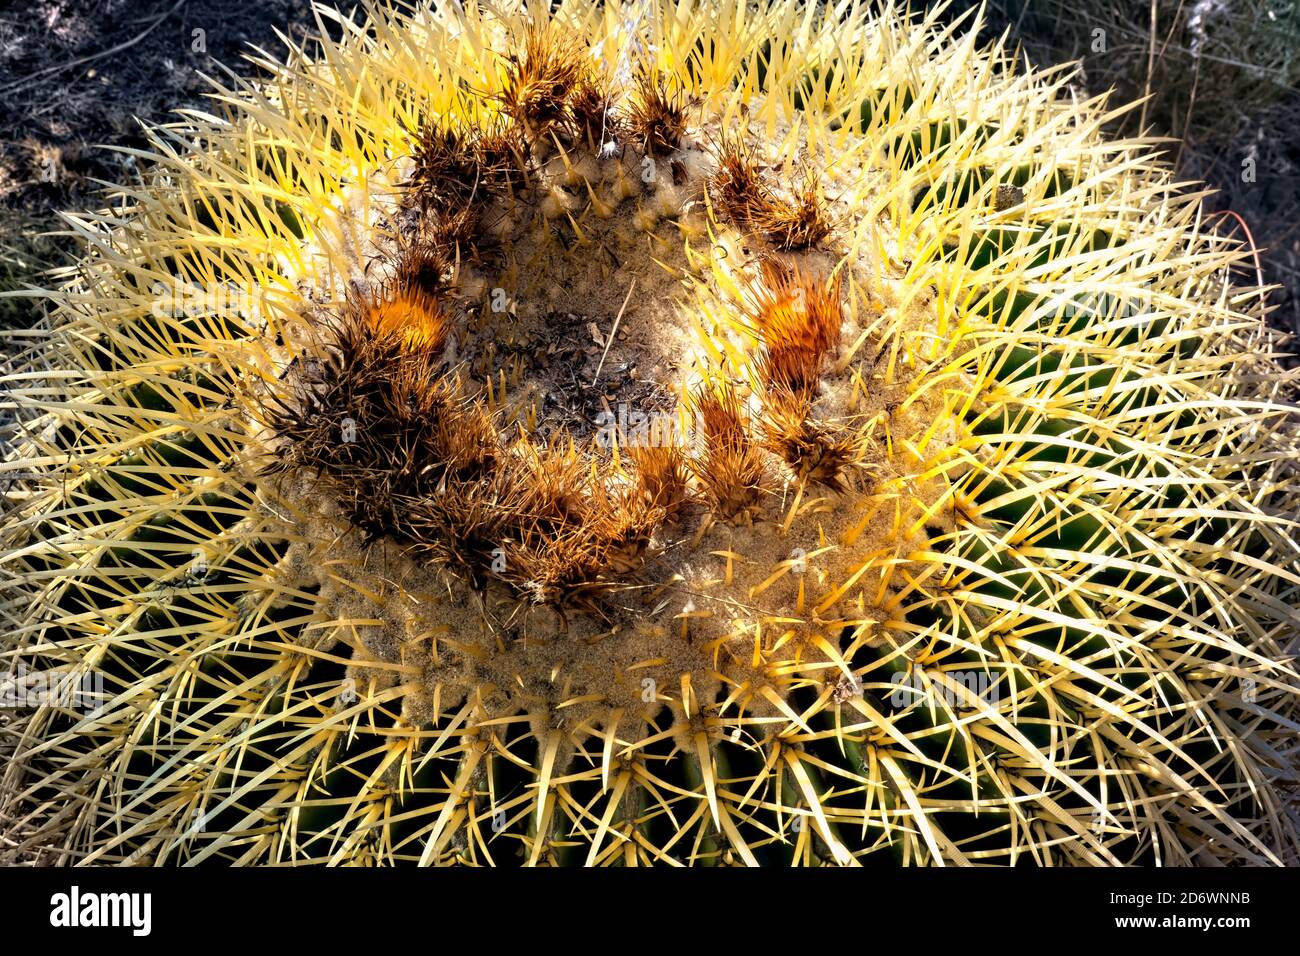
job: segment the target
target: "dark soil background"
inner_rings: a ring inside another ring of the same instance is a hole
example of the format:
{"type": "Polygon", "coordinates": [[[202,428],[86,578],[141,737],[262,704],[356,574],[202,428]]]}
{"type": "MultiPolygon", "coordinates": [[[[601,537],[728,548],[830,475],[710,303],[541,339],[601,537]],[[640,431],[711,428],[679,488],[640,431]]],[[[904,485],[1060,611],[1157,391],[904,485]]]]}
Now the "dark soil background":
{"type": "MultiPolygon", "coordinates": [[[[1213,227],[1259,249],[1263,283],[1280,287],[1270,296],[1271,323],[1290,334],[1300,334],[1300,0],[987,0],[984,35],[990,42],[1006,32],[1010,42],[1038,66],[1077,61],[1081,67],[1072,87],[1083,97],[1112,91],[1111,106],[1147,99],[1145,107],[1135,109],[1110,125],[1113,135],[1166,137],[1163,153],[1183,181],[1206,183],[1216,191],[1205,203],[1213,227]]],[[[979,0],[955,0],[945,15],[953,19],[980,5],[979,0]]],[[[1253,266],[1240,277],[1243,284],[1259,282],[1253,266]]]]}
{"type": "MultiPolygon", "coordinates": [[[[317,29],[306,0],[0,0],[0,293],[40,283],[42,270],[68,263],[75,250],[67,238],[47,234],[60,228],[57,212],[96,205],[101,183],[130,180],[130,162],[106,146],[143,147],[140,120],[164,123],[175,108],[202,106],[205,73],[221,76],[217,63],[243,73],[252,71],[243,57],[252,44],[278,55],[284,48],[276,30],[298,38],[317,29]]],[[[1235,54],[1232,44],[1250,46],[1259,31],[1228,33],[1226,25],[1239,8],[1277,20],[1272,7],[1259,14],[1261,0],[1159,0],[1154,45],[1145,0],[990,0],[989,39],[1007,29],[1035,63],[1083,60],[1079,92],[1097,93],[1114,87],[1125,100],[1155,91],[1145,119],[1152,134],[1177,137],[1167,152],[1183,177],[1206,180],[1221,192],[1209,202],[1220,227],[1260,246],[1264,281],[1281,286],[1273,298],[1273,323],[1289,331],[1300,331],[1300,98],[1291,73],[1260,67],[1259,61],[1275,53],[1244,49],[1235,54]],[[1254,183],[1242,181],[1240,163],[1249,154],[1259,167],[1254,183]],[[1112,36],[1105,54],[1092,50],[1097,23],[1112,36]],[[1189,43],[1205,45],[1200,55],[1189,57],[1189,43]]],[[[29,326],[41,313],[33,299],[0,297],[0,328],[29,326]]],[[[1140,116],[1134,112],[1115,132],[1136,133],[1140,116]]],[[[1275,0],[1286,16],[1296,16],[1296,0],[1275,0]]],[[[954,17],[975,3],[957,0],[946,14],[954,17]]],[[[1294,57],[1300,65],[1299,32],[1294,57]]]]}
{"type": "MultiPolygon", "coordinates": [[[[176,108],[201,107],[208,87],[203,75],[222,77],[218,63],[238,72],[253,72],[244,57],[254,45],[279,56],[285,47],[276,30],[297,38],[316,31],[309,0],[3,0],[0,4],[0,292],[39,282],[42,269],[67,263],[76,250],[67,238],[45,234],[60,229],[57,212],[95,206],[103,183],[131,180],[129,158],[106,147],[145,147],[139,121],[166,122],[176,108]]],[[[26,325],[39,316],[39,305],[29,299],[0,299],[0,328],[26,325]]]]}

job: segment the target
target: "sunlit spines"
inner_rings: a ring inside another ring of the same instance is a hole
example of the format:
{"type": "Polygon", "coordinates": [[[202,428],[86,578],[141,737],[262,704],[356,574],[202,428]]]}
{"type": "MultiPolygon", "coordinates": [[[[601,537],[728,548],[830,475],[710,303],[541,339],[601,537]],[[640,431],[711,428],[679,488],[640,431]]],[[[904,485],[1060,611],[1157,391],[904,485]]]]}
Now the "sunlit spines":
{"type": "Polygon", "coordinates": [[[775,386],[764,393],[761,427],[764,443],[780,456],[798,478],[839,491],[845,490],[848,471],[855,462],[859,440],[852,430],[846,426],[816,421],[811,411],[807,393],[775,386]]]}
{"type": "Polygon", "coordinates": [[[835,227],[822,186],[813,170],[805,167],[800,181],[789,184],[785,191],[779,191],[768,182],[751,150],[743,141],[728,137],[718,146],[718,168],[709,185],[715,206],[726,220],[768,242],[776,249],[784,251],[805,250],[821,246],[832,234],[835,227]]]}
{"type": "Polygon", "coordinates": [[[499,96],[503,111],[521,125],[535,143],[552,128],[564,124],[570,119],[569,99],[589,78],[590,62],[578,37],[555,22],[551,22],[526,28],[520,50],[505,53],[504,75],[499,96]]]}
{"type": "Polygon", "coordinates": [[[687,129],[687,98],[675,79],[643,66],[635,75],[631,103],[627,118],[628,128],[646,154],[654,156],[666,156],[678,147],[687,129]]]}
{"type": "Polygon", "coordinates": [[[703,455],[691,460],[691,465],[702,488],[705,499],[719,517],[729,521],[751,521],[762,506],[765,466],[753,438],[747,412],[733,389],[724,385],[720,389],[702,388],[692,396],[692,407],[697,415],[703,439],[703,455]]]}

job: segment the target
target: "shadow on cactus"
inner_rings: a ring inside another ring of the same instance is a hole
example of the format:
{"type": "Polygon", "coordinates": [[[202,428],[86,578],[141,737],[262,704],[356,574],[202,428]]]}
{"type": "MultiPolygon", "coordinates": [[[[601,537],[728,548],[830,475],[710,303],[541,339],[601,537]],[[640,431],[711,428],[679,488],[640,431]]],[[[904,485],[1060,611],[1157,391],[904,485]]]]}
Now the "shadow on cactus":
{"type": "Polygon", "coordinates": [[[1064,97],[1065,70],[1024,75],[956,29],[854,6],[810,14],[797,4],[568,2],[544,18],[466,2],[408,14],[374,5],[351,19],[322,10],[324,40],[271,62],[261,83],[219,90],[220,115],[191,114],[155,131],[146,180],[113,194],[111,210],[70,220],[87,243],[84,263],[56,289],[49,339],[4,379],[14,398],[3,536],[9,723],[0,807],[9,853],[97,864],[1275,864],[1293,862],[1300,574],[1298,420],[1257,290],[1233,281],[1243,251],[1202,228],[1198,197],[1180,192],[1141,144],[1102,139],[1103,104],[1064,97]]]}

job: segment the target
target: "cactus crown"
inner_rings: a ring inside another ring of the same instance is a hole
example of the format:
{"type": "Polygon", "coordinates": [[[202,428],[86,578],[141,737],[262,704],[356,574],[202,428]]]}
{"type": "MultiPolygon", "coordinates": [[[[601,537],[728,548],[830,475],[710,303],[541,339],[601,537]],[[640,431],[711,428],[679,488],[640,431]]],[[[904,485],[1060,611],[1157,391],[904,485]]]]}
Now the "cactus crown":
{"type": "Polygon", "coordinates": [[[1202,227],[1197,196],[1179,191],[1142,143],[1102,138],[1103,103],[1069,100],[1063,70],[1016,75],[1006,55],[953,28],[852,4],[566,0],[549,12],[444,2],[412,14],[369,5],[356,20],[321,9],[339,36],[262,63],[267,79],[218,91],[223,115],[193,114],[154,132],[150,179],[115,195],[116,210],[74,219],[90,250],[79,274],[59,289],[46,353],[6,380],[25,405],[8,468],[30,472],[10,494],[0,553],[12,586],[3,656],[26,673],[103,683],[93,711],[49,700],[24,712],[0,796],[16,844],[101,862],[740,863],[1287,862],[1298,846],[1286,803],[1299,681],[1287,658],[1298,636],[1297,418],[1262,321],[1262,291],[1233,284],[1241,252],[1202,227]],[[255,290],[249,307],[176,308],[174,288],[255,290]]]}

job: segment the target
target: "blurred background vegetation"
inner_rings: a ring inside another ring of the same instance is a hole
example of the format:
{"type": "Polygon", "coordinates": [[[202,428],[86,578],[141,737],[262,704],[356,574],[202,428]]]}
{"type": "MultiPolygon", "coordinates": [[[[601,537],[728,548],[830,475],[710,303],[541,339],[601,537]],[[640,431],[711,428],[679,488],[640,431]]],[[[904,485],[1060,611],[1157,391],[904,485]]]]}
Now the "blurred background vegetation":
{"type": "MultiPolygon", "coordinates": [[[[1113,104],[1147,98],[1144,107],[1130,112],[1113,124],[1116,135],[1146,134],[1174,139],[1163,148],[1182,179],[1203,181],[1218,191],[1207,204],[1220,218],[1219,228],[1259,247],[1265,282],[1282,287],[1272,296],[1274,324],[1300,334],[1300,0],[988,0],[984,34],[991,39],[1005,32],[1034,64],[1080,61],[1077,90],[1088,95],[1114,90],[1113,104]]],[[[956,0],[945,15],[955,18],[980,5],[972,0],[956,0]]]]}
{"type": "MultiPolygon", "coordinates": [[[[248,73],[243,57],[252,44],[277,53],[284,48],[276,30],[300,36],[315,24],[308,0],[25,0],[0,4],[0,293],[41,283],[44,270],[68,264],[75,251],[69,239],[53,234],[62,228],[57,213],[99,204],[104,183],[130,182],[135,175],[133,159],[105,147],[144,148],[139,121],[166,122],[177,107],[203,108],[204,74],[222,77],[221,64],[248,73]]],[[[31,299],[0,297],[0,327],[23,327],[40,317],[40,304],[31,299]]]]}
{"type": "MultiPolygon", "coordinates": [[[[1209,201],[1222,229],[1261,246],[1264,281],[1278,284],[1273,321],[1280,327],[1300,332],[1300,0],[989,0],[985,35],[992,40],[1004,31],[1034,64],[1081,61],[1076,87],[1082,95],[1114,90],[1118,101],[1150,96],[1145,106],[1116,122],[1114,133],[1173,137],[1165,151],[1184,179],[1204,180],[1220,192],[1209,201]]],[[[242,71],[241,55],[251,44],[278,52],[277,29],[298,36],[314,26],[308,0],[31,0],[0,11],[0,292],[40,283],[42,271],[67,263],[74,250],[58,231],[57,212],[92,205],[103,182],[130,181],[132,160],[103,146],[143,147],[137,119],[160,122],[175,108],[202,106],[203,72],[220,76],[220,63],[242,71]]],[[[39,317],[39,305],[31,299],[0,298],[0,326],[22,327],[39,317]]],[[[954,0],[941,14],[954,19],[979,5],[973,0],[954,0]]]]}

